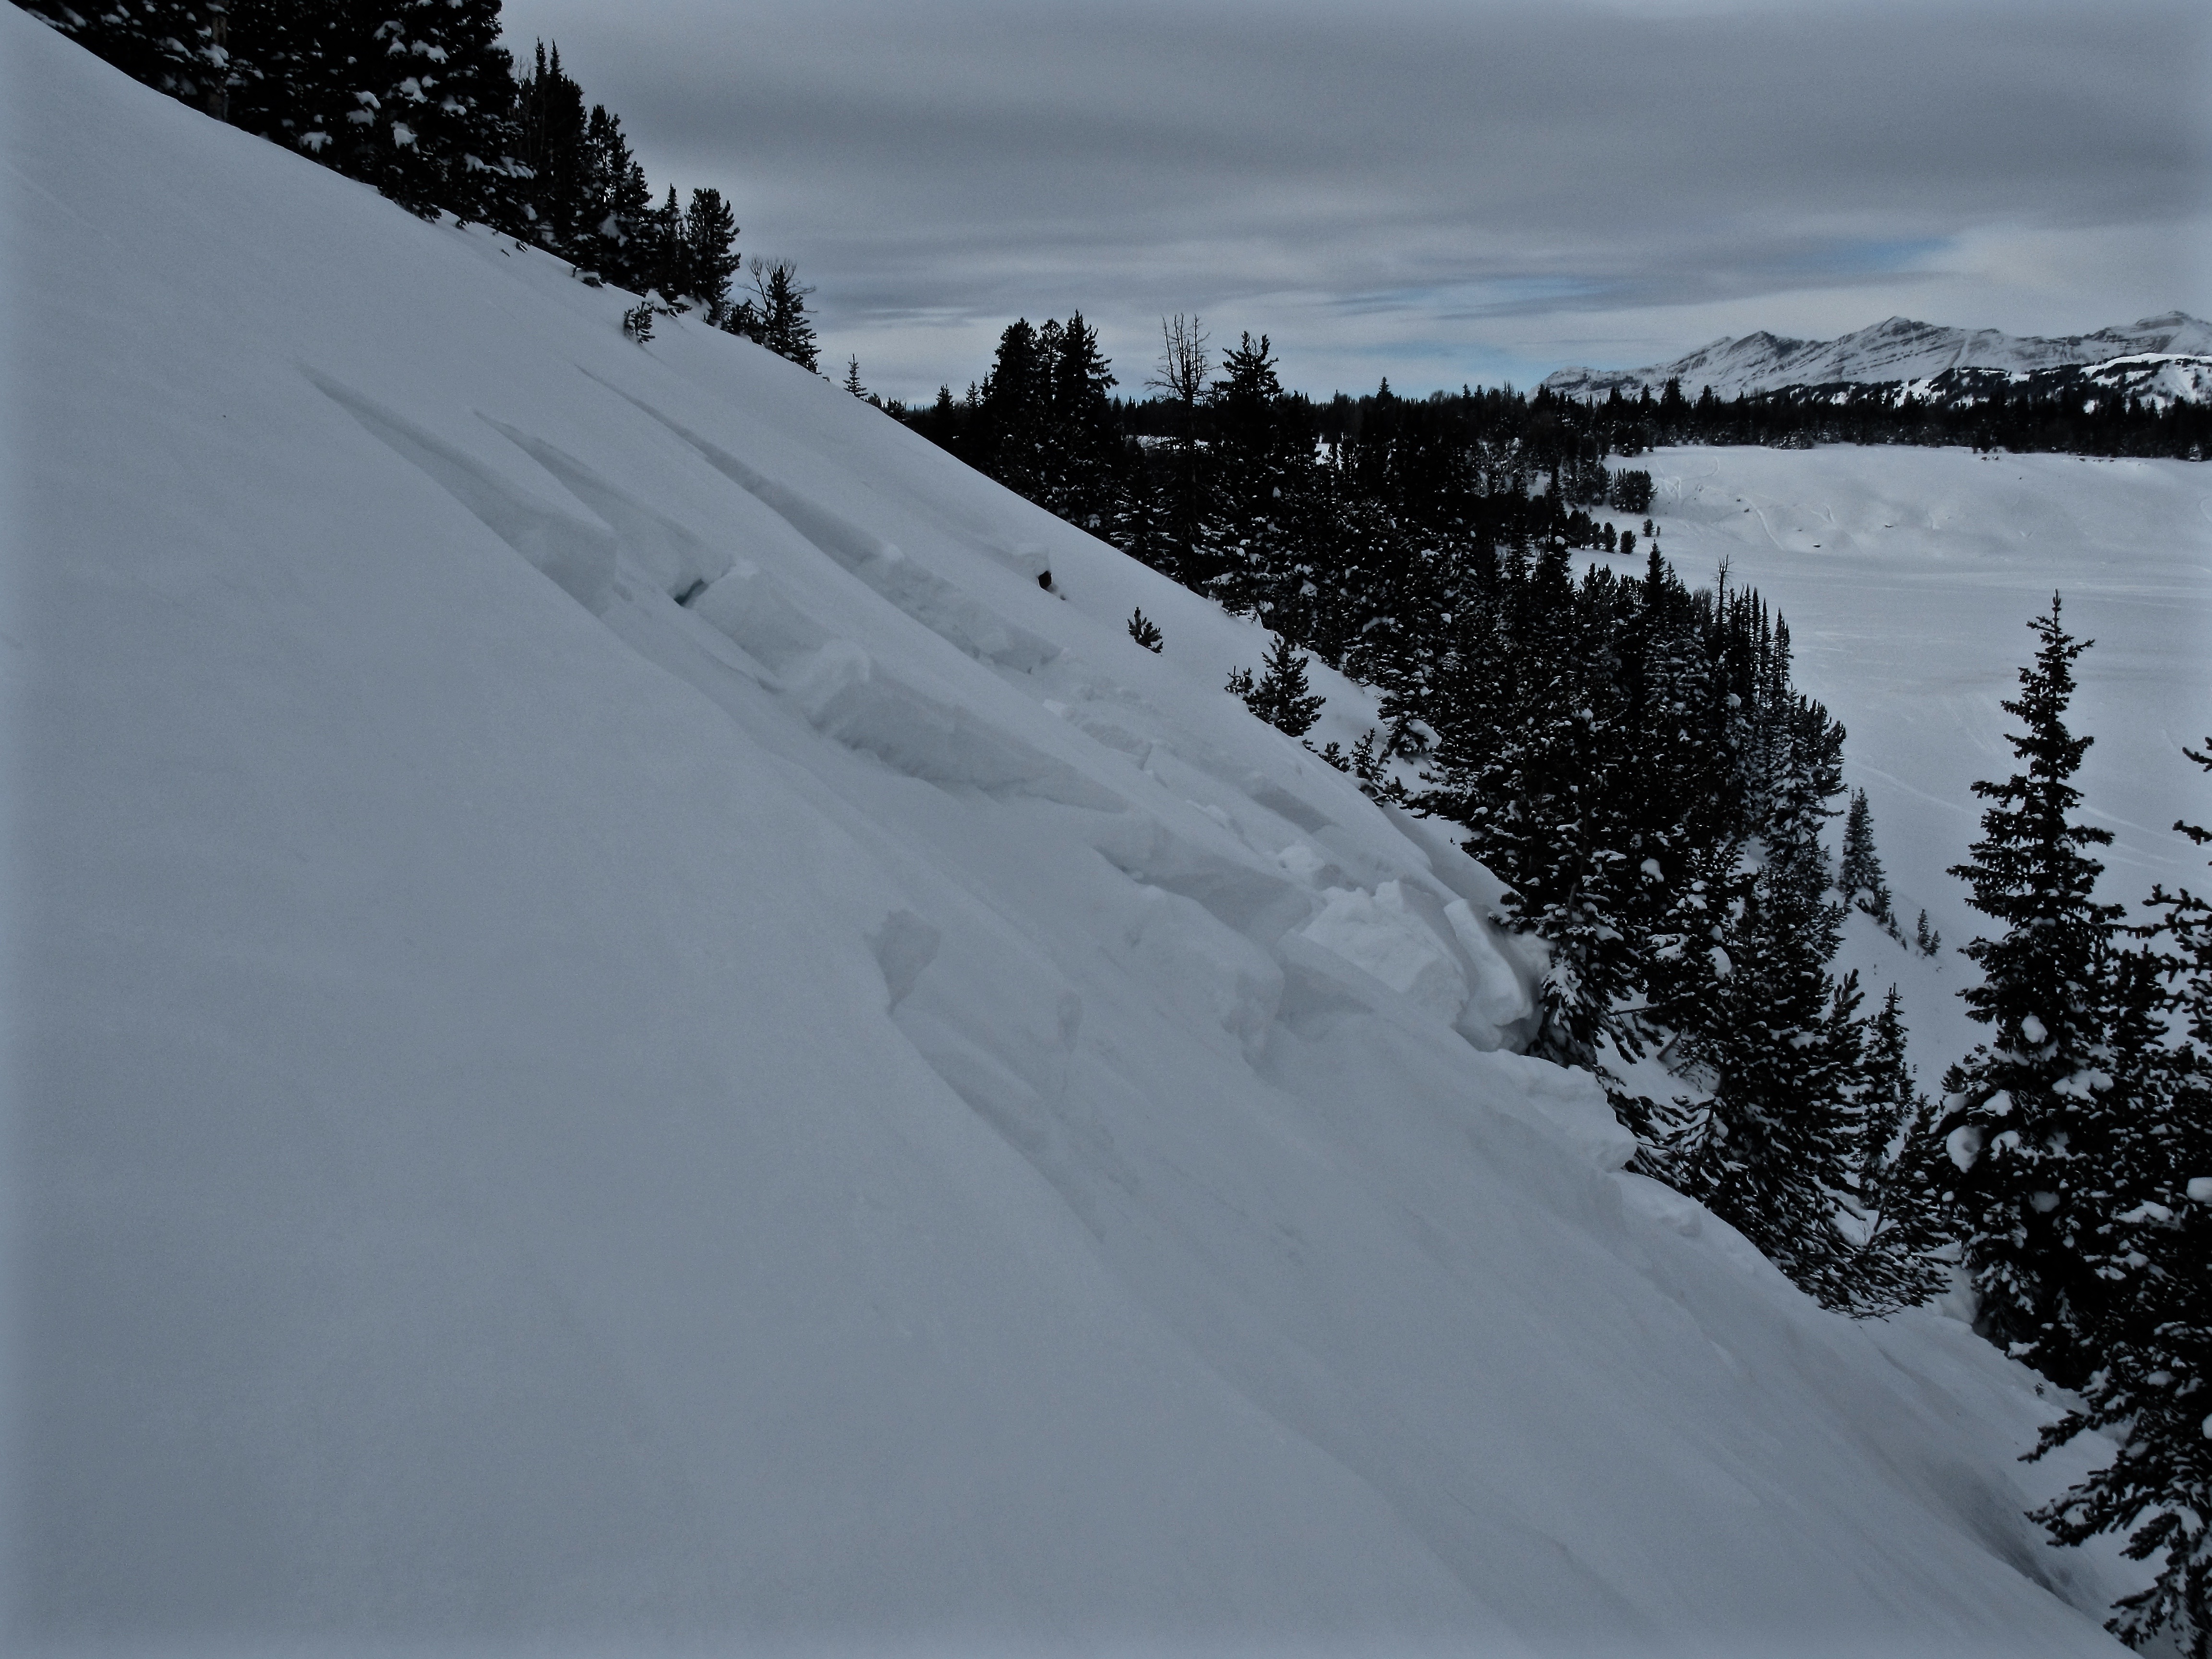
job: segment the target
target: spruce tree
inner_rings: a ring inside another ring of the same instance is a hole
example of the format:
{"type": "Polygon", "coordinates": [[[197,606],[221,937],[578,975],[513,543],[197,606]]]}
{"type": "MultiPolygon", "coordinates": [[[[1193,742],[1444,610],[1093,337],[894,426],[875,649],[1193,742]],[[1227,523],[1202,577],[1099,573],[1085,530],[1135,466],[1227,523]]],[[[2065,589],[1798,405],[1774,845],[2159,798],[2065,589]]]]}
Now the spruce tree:
{"type": "MultiPolygon", "coordinates": [[[[2108,1138],[2103,1211],[2085,1254],[2105,1300],[2096,1310],[2094,1366],[2081,1387],[2082,1405],[2045,1431],[2038,1456],[2089,1431],[2112,1431],[2121,1443],[2110,1462],[2038,1513],[2060,1543],[2075,1544],[2101,1532],[2128,1532],[2127,1555],[2159,1564],[2154,1584],[2121,1601],[2107,1628],[2141,1648],[2163,1632],[2191,1659],[2212,1655],[2212,905],[2188,891],[2152,894],[2166,953],[2124,952],[2112,1047],[2116,1092],[2126,1091],[2135,1106],[2108,1138]],[[2167,1040],[2166,1015],[2179,1016],[2182,1040],[2167,1040]]],[[[2200,846],[2212,839],[2201,827],[2175,825],[2200,846]]],[[[2212,756],[2184,751],[2210,771],[2212,756]]]]}
{"type": "Polygon", "coordinates": [[[341,173],[366,182],[418,216],[434,218],[441,210],[513,228],[522,217],[522,134],[515,121],[515,89],[509,56],[500,45],[499,0],[301,0],[287,19],[289,98],[295,102],[298,146],[341,173]]]}
{"type": "Polygon", "coordinates": [[[2025,729],[2008,737],[2023,769],[2002,782],[1977,781],[1973,791],[1989,803],[1970,861],[1952,869],[1972,887],[1971,905],[2002,930],[1965,947],[1983,972],[1982,982],[1961,990],[1971,1016],[1992,1033],[1947,1075],[1941,1131],[1951,1164],[1946,1200],[1954,1209],[1967,1274],[1979,1303],[1978,1328],[2064,1387],[2077,1387],[2094,1367],[2094,1313],[2102,1291],[2083,1265],[2115,1102],[2109,1102],[2114,927],[2122,910],[2093,896],[2102,866],[2083,849],[2111,842],[2110,832],[2076,821],[2080,794],[2071,781],[2092,739],[2069,732],[2064,720],[2075,688],[2073,664],[2092,645],[2067,634],[2057,594],[2048,614],[2030,623],[2039,644],[2016,697],[2002,705],[2025,729]]]}
{"type": "Polygon", "coordinates": [[[563,254],[575,243],[585,192],[584,140],[586,116],[583,91],[562,70],[556,42],[550,49],[541,40],[536,43],[532,70],[517,82],[515,109],[520,157],[529,173],[517,186],[524,237],[563,254]]]}
{"type": "MultiPolygon", "coordinates": [[[[1254,714],[1291,737],[1303,737],[1315,723],[1326,699],[1310,692],[1307,679],[1308,659],[1296,651],[1287,636],[1277,635],[1263,665],[1263,671],[1256,684],[1240,694],[1254,714]]],[[[1246,684],[1250,682],[1249,672],[1245,672],[1246,684]]]]}
{"type": "Polygon", "coordinates": [[[1874,840],[1870,809],[1864,790],[1853,790],[1847,815],[1844,849],[1836,884],[1849,902],[1893,931],[1896,930],[1893,903],[1874,840]]]}
{"type": "Polygon", "coordinates": [[[748,337],[813,373],[817,368],[818,355],[813,324],[806,313],[805,297],[814,290],[799,282],[795,267],[788,259],[769,263],[756,256],[749,264],[754,292],[732,308],[722,325],[726,331],[748,337]]]}
{"type": "Polygon", "coordinates": [[[1042,331],[1022,318],[1003,330],[992,367],[981,385],[980,419],[977,437],[979,469],[1026,499],[1046,501],[1057,458],[1054,440],[1051,401],[1053,360],[1063,338],[1063,331],[1050,320],[1042,331]]]}
{"type": "Polygon", "coordinates": [[[652,248],[644,231],[652,210],[651,193],[642,169],[631,153],[618,116],[595,104],[586,118],[580,153],[580,198],[577,204],[574,241],[559,250],[568,258],[623,287],[639,292],[653,285],[652,248]]]}
{"type": "Polygon", "coordinates": [[[1209,388],[1211,507],[1198,541],[1209,590],[1231,611],[1254,614],[1272,629],[1298,630],[1310,581],[1300,558],[1304,511],[1313,469],[1311,436],[1298,407],[1285,398],[1268,337],[1246,335],[1223,358],[1224,376],[1209,388]]]}
{"type": "Polygon", "coordinates": [[[1836,913],[1801,862],[1774,858],[1772,849],[1756,868],[1741,871],[1720,921],[1721,940],[1708,957],[1715,975],[1697,1029],[1685,1034],[1681,1050],[1708,1078],[1711,1100],[1667,1150],[1674,1182],[1731,1223],[1803,1288],[1832,1308],[1852,1305],[1851,1243],[1837,1225],[1857,1135],[1864,1036],[1855,975],[1838,984],[1826,973],[1836,913]]]}
{"type": "Polygon", "coordinates": [[[1056,348],[1049,349],[1044,368],[1054,459],[1047,495],[1041,504],[1097,536],[1109,533],[1121,493],[1122,445],[1108,394],[1115,381],[1096,335],[1079,312],[1072,313],[1058,332],[1056,348]]]}
{"type": "Polygon", "coordinates": [[[1929,1140],[1933,1105],[1919,1090],[1906,1054],[1906,1036],[1899,989],[1893,984],[1869,1028],[1862,1067],[1863,1093],[1852,1170],[1847,1177],[1860,1240],[1849,1261],[1848,1276],[1851,1310],[1858,1315],[1880,1315],[1924,1302],[1942,1290],[1949,1273],[1942,1256],[1949,1243],[1934,1182],[1934,1158],[1942,1154],[1929,1140]]]}
{"type": "Polygon", "coordinates": [[[684,294],[702,306],[708,323],[719,326],[726,318],[731,301],[732,283],[740,262],[734,247],[738,231],[733,212],[717,189],[704,187],[694,188],[684,223],[687,258],[684,294]]]}
{"type": "Polygon", "coordinates": [[[1146,617],[1140,607],[1133,611],[1127,626],[1130,637],[1146,649],[1157,654],[1164,651],[1164,636],[1156,623],[1146,617]]]}
{"type": "Polygon", "coordinates": [[[638,264],[647,290],[672,304],[679,303],[690,292],[690,257],[685,219],[673,184],[669,186],[663,203],[647,216],[638,232],[640,246],[638,264]]]}
{"type": "Polygon", "coordinates": [[[17,0],[25,10],[137,80],[220,117],[231,88],[245,77],[248,63],[228,46],[225,8],[209,0],[81,0],[77,7],[57,0],[17,0]]]}

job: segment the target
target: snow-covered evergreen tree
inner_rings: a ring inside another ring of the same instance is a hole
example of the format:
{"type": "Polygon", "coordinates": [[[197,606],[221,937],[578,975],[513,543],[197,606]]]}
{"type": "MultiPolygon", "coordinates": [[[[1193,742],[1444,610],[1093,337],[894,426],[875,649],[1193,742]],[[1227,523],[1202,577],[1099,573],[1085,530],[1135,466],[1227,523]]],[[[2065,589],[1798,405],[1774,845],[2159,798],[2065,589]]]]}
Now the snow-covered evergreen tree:
{"type": "Polygon", "coordinates": [[[1899,988],[1893,984],[1868,1027],[1861,1070],[1860,1116],[1848,1207],[1859,1238],[1847,1265],[1852,1311],[1875,1316],[1924,1302],[1940,1291],[1950,1274],[1945,1258],[1951,1244],[1934,1182],[1933,1158],[1942,1155],[1931,1140],[1932,1104],[1920,1091],[1909,1059],[1899,988]]]}
{"type": "Polygon", "coordinates": [[[1895,933],[1896,927],[1892,899],[1875,842],[1870,807],[1863,789],[1851,791],[1847,815],[1844,848],[1836,884],[1847,902],[1895,933]]]}
{"type": "Polygon", "coordinates": [[[231,88],[249,77],[249,60],[235,57],[227,40],[228,16],[225,7],[210,0],[77,0],[74,5],[58,0],[18,0],[29,13],[139,81],[221,117],[231,88]]]}
{"type": "MultiPolygon", "coordinates": [[[[2114,1128],[2104,1178],[2108,1197],[2087,1254],[2104,1299],[2096,1310],[2094,1366],[2081,1386],[2082,1406],[2045,1431],[2038,1455],[2091,1430],[2110,1431],[2121,1444],[2109,1462],[2039,1513],[2060,1542],[2076,1543],[2101,1532],[2128,1533],[2127,1554],[2159,1565],[2154,1584],[2119,1602],[2109,1628],[2139,1648],[2164,1633],[2191,1659],[2212,1655],[2212,907],[2192,892],[2153,893],[2170,955],[2131,951],[2124,957],[2114,1048],[2116,1089],[2131,1096],[2136,1109],[2114,1128]],[[2185,1036],[2178,1045],[2164,1041],[2166,1012],[2179,1014],[2185,1036]],[[2160,972],[2175,981],[2171,995],[2157,994],[2160,972]]],[[[2175,827],[2203,846],[2212,835],[2185,823],[2175,827]]],[[[2212,756],[2185,752],[2210,770],[2212,756]]]]}
{"type": "Polygon", "coordinates": [[[2075,688],[2073,664],[2090,645],[2067,634],[2056,594],[2049,613],[2029,624],[2039,644],[2016,697],[2002,704],[2025,728],[2008,738],[2023,769],[2002,782],[1976,782],[1975,793],[1990,802],[1970,861],[1952,871],[1971,884],[1972,907],[2002,929],[1965,947],[1982,971],[1982,982],[1960,991],[1972,1017],[1992,1033],[1946,1076],[1942,1132],[1952,1167],[1948,1191],[1984,1333],[2063,1386],[2077,1387],[2094,1367],[2094,1310],[2104,1291],[2084,1265],[2111,1147],[2110,1125],[2128,1104],[2115,1098],[2112,1044],[2114,928],[2122,911],[2093,896],[2102,866],[2083,849],[2111,842],[2111,832],[2077,821],[2080,794],[2071,781],[2092,739],[2071,734],[2064,721],[2075,688]]]}
{"type": "Polygon", "coordinates": [[[426,217],[447,210],[462,218],[511,225],[520,214],[523,137],[515,119],[515,90],[509,57],[500,43],[499,0],[306,0],[288,24],[295,50],[291,88],[299,148],[426,217]]]}
{"type": "Polygon", "coordinates": [[[1253,713],[1290,736],[1301,738],[1314,724],[1326,699],[1310,691],[1307,678],[1309,659],[1297,652],[1286,636],[1276,635],[1255,684],[1248,670],[1243,672],[1247,688],[1239,693],[1253,713]]]}

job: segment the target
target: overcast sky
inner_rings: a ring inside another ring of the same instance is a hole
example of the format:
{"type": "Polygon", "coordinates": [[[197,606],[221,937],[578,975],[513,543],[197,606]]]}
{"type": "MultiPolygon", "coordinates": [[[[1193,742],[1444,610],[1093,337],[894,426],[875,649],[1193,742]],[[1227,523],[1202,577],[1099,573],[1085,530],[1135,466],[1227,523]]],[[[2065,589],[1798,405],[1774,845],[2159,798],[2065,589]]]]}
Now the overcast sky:
{"type": "Polygon", "coordinates": [[[1315,392],[1531,381],[1562,365],[1637,366],[1754,329],[1824,337],[1895,315],[2018,332],[2073,333],[2176,307],[2212,316],[2212,5],[2122,0],[2062,6],[1711,0],[1477,4],[1463,0],[505,0],[510,45],[553,40],[588,97],[617,112],[656,187],[714,184],[736,203],[745,252],[793,258],[816,294],[826,365],[855,354],[872,389],[910,398],[978,377],[1005,323],[1081,311],[1100,327],[1127,392],[1149,372],[1163,313],[1199,312],[1218,346],[1245,329],[1274,337],[1289,384],[1315,392]]]}

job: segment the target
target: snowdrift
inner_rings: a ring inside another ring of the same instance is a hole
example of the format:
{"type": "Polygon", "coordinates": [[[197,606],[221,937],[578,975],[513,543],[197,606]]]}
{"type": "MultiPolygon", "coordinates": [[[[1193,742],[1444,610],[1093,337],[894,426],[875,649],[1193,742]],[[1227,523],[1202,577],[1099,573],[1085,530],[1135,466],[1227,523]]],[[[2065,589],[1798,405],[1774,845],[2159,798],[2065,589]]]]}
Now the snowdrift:
{"type": "MultiPolygon", "coordinates": [[[[688,319],[631,343],[619,295],[489,233],[416,222],[362,188],[139,88],[3,8],[10,319],[4,617],[9,846],[7,1627],[13,1651],[530,1646],[532,1650],[2103,1653],[2108,1568],[2038,1540],[2014,1460],[2051,1409],[2024,1374],[1934,1312],[1863,1328],[1818,1312],[1721,1224],[1620,1166],[1628,1145],[1586,1079],[1518,1057],[1529,963],[1487,918],[1495,884],[1430,826],[1393,818],[1219,690],[1261,636],[996,488],[824,381],[688,319]],[[1156,658],[1122,628],[1139,604],[1166,633],[1156,658]]],[[[1372,718],[1355,690],[1318,675],[1340,740],[1372,718]]]]}

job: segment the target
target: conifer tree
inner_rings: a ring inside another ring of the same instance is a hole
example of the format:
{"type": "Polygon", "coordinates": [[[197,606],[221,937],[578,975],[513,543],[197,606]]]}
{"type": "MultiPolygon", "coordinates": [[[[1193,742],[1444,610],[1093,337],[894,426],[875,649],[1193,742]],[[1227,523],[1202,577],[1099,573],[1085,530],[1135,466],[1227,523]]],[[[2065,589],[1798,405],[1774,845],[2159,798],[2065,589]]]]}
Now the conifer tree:
{"type": "Polygon", "coordinates": [[[515,106],[520,155],[529,174],[519,183],[520,234],[566,257],[581,259],[586,206],[592,190],[586,147],[587,111],[581,87],[562,70],[557,44],[550,49],[543,40],[537,42],[532,69],[518,82],[515,106]]]}
{"type": "Polygon", "coordinates": [[[1834,913],[1798,867],[1770,860],[1754,870],[1741,872],[1721,921],[1721,942],[1708,956],[1715,976],[1698,1028],[1686,1034],[1682,1050],[1709,1078],[1710,1101],[1666,1151],[1674,1182],[1730,1222],[1804,1289],[1832,1308],[1851,1305],[1850,1245],[1836,1224],[1858,1134],[1856,1095],[1865,1054],[1855,975],[1838,984],[1826,974],[1823,937],[1834,913]]]}
{"type": "Polygon", "coordinates": [[[669,185],[663,203],[647,216],[637,234],[641,246],[637,262],[649,292],[658,293],[665,302],[678,303],[689,293],[690,264],[685,220],[674,185],[669,185]]]}
{"type": "Polygon", "coordinates": [[[1140,607],[1133,611],[1127,626],[1131,638],[1147,650],[1157,654],[1164,651],[1164,636],[1156,623],[1146,617],[1140,607]]]}
{"type": "Polygon", "coordinates": [[[1848,902],[1893,931],[1896,930],[1892,900],[1874,840],[1870,809],[1864,790],[1853,790],[1847,815],[1844,851],[1838,874],[1838,886],[1848,902]]]}
{"type": "Polygon", "coordinates": [[[756,256],[748,265],[753,279],[753,293],[732,307],[723,325],[726,331],[748,337],[811,372],[817,371],[818,357],[814,326],[805,310],[805,297],[814,290],[799,282],[795,267],[788,259],[769,263],[756,256]]]}
{"type": "Polygon", "coordinates": [[[17,0],[30,14],[140,82],[220,116],[222,102],[249,66],[241,58],[237,63],[224,40],[225,8],[211,0],[82,0],[75,6],[56,0],[17,0]]]}
{"type": "Polygon", "coordinates": [[[1095,332],[1077,311],[1059,329],[1056,346],[1046,347],[1047,398],[1053,453],[1044,506],[1094,534],[1106,535],[1111,528],[1121,493],[1121,442],[1108,395],[1115,380],[1095,332]]]}
{"type": "Polygon", "coordinates": [[[1286,636],[1277,635],[1263,665],[1263,672],[1255,684],[1249,671],[1243,671],[1245,690],[1238,691],[1254,714],[1291,737],[1303,737],[1313,726],[1326,699],[1310,692],[1307,679],[1308,659],[1296,651],[1286,636]]]}
{"type": "Polygon", "coordinates": [[[1948,1189],[1983,1332],[2064,1387],[2077,1387],[2094,1367],[2093,1314],[2102,1291],[2083,1266],[2115,1103],[2108,1036],[2112,1014],[2113,931],[2121,908],[2096,902],[2093,890],[2103,866],[2083,849],[2111,842],[2111,832],[2077,822],[2080,793],[2071,781],[2092,739],[2069,732],[2064,720],[2075,687],[2073,664],[2091,645],[2067,634],[2056,594],[2049,613],[2029,624],[2039,643],[2033,663],[2021,672],[2021,695],[2002,705],[2025,729],[2008,738],[2023,769],[2002,782],[1976,782],[1974,792],[1990,804],[1970,861],[1952,870],[1972,886],[1972,906],[2002,929],[1966,947],[1984,978],[1960,992],[1972,1017],[1992,1034],[1947,1075],[1942,1132],[1951,1163],[1948,1189]]]}
{"type": "Polygon", "coordinates": [[[1932,1104],[1920,1091],[1906,1054],[1906,1037],[1899,990],[1893,984],[1869,1025],[1862,1069],[1863,1087],[1854,1166],[1847,1178],[1853,1194],[1850,1204],[1862,1237],[1850,1260],[1848,1276],[1852,1312],[1876,1316],[1924,1302],[1942,1290],[1949,1273],[1942,1257],[1949,1243],[1934,1182],[1934,1159],[1942,1153],[1929,1142],[1932,1104]]]}
{"type": "Polygon", "coordinates": [[[499,45],[499,0],[304,0],[292,15],[289,97],[295,100],[299,146],[336,170],[363,181],[422,217],[449,210],[461,218],[510,225],[519,217],[522,136],[514,121],[515,90],[508,53],[499,45]]]}
{"type": "Polygon", "coordinates": [[[695,188],[684,221],[687,264],[683,293],[702,306],[709,324],[720,326],[729,311],[732,280],[741,263],[734,248],[738,230],[732,210],[716,188],[695,188]]]}
{"type": "Polygon", "coordinates": [[[1272,629],[1297,629],[1310,581],[1300,556],[1303,511],[1310,484],[1312,441],[1298,407],[1284,398],[1269,338],[1244,333],[1238,347],[1223,355],[1224,376],[1209,388],[1211,506],[1200,532],[1200,561],[1214,595],[1231,611],[1253,613],[1272,629]]]}
{"type": "MultiPolygon", "coordinates": [[[[2166,1632],[2179,1652],[2201,1659],[2212,1653],[2212,906],[2188,890],[2152,894],[2169,953],[2124,952],[2114,1036],[2115,1091],[2133,1097],[2134,1108],[2107,1138],[2104,1203],[2086,1255],[2105,1300],[2096,1310],[2094,1366],[2081,1387],[2082,1406],[2045,1430],[2038,1456],[2089,1431],[2113,1431],[2121,1444],[2109,1462],[2038,1513],[2059,1542],[2074,1545],[2101,1532],[2128,1532],[2127,1555],[2159,1564],[2154,1583],[2119,1602],[2107,1628],[2137,1648],[2166,1632]],[[2164,1041],[2166,1012],[2179,1014],[2184,1034],[2178,1045],[2164,1041]],[[2161,977],[2174,983],[2170,995],[2156,994],[2161,977]]],[[[2199,826],[2175,825],[2201,847],[2212,838],[2199,826]]],[[[2212,754],[2185,753],[2211,771],[2212,754]]]]}
{"type": "Polygon", "coordinates": [[[1060,325],[1049,320],[1042,331],[1023,318],[1003,330],[993,365],[981,385],[979,429],[976,437],[982,470],[1026,499],[1045,501],[1054,468],[1051,402],[1053,360],[1064,336],[1060,325]]]}
{"type": "Polygon", "coordinates": [[[597,271],[610,281],[636,292],[653,286],[652,245],[644,230],[652,210],[651,194],[642,169],[631,153],[618,116],[595,104],[586,118],[580,149],[581,198],[577,204],[575,240],[560,250],[565,257],[597,271]]]}

